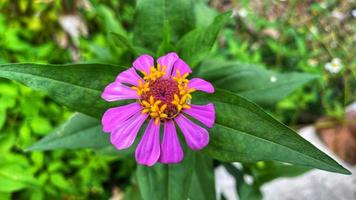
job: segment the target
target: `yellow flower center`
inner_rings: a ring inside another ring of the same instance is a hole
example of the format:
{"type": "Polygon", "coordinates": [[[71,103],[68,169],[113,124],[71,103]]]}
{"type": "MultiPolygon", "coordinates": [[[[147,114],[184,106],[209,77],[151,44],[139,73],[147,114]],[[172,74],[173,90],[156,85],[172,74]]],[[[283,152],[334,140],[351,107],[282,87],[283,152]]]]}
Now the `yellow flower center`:
{"type": "Polygon", "coordinates": [[[196,90],[192,88],[188,88],[189,80],[187,79],[188,73],[181,75],[179,70],[176,71],[176,75],[168,78],[164,77],[165,73],[165,66],[161,67],[159,64],[157,68],[151,67],[149,73],[142,72],[144,76],[145,84],[140,79],[137,86],[132,87],[137,93],[140,97],[140,102],[143,107],[142,113],[148,113],[150,117],[155,119],[155,123],[158,124],[160,120],[171,119],[177,116],[183,109],[187,109],[191,108],[189,104],[192,98],[191,93],[196,90]]]}

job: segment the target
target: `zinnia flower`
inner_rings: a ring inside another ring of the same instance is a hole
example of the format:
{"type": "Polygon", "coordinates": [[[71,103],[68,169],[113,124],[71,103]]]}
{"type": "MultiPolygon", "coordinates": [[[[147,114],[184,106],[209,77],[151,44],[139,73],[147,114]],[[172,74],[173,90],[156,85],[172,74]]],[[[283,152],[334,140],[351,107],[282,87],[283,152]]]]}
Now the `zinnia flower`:
{"type": "Polygon", "coordinates": [[[215,112],[214,105],[210,103],[206,105],[197,105],[191,104],[192,97],[192,93],[198,90],[209,93],[214,93],[214,88],[211,83],[199,78],[187,79],[188,75],[192,72],[188,65],[174,53],[169,53],[157,59],[157,67],[154,67],[154,59],[148,55],[142,55],[134,61],[133,66],[119,74],[114,82],[107,86],[102,94],[102,98],[108,101],[115,101],[132,99],[137,101],[123,106],[112,108],[106,111],[102,118],[103,132],[111,132],[110,139],[112,144],[119,150],[129,148],[134,142],[141,127],[147,119],[149,121],[144,133],[135,151],[135,156],[138,163],[143,165],[152,166],[158,161],[162,163],[176,163],[182,161],[183,157],[183,151],[177,133],[175,124],[177,124],[181,131],[189,148],[195,150],[199,150],[205,147],[209,141],[209,135],[207,130],[193,122],[188,118],[192,117],[209,128],[213,127],[215,119],[215,112]],[[144,76],[142,77],[138,76],[137,70],[144,76]],[[160,136],[161,127],[163,131],[163,137],[160,136]]]}
{"type": "Polygon", "coordinates": [[[339,58],[335,58],[333,59],[332,60],[332,61],[325,64],[325,69],[332,73],[337,73],[341,70],[343,66],[340,59],[339,58]]]}

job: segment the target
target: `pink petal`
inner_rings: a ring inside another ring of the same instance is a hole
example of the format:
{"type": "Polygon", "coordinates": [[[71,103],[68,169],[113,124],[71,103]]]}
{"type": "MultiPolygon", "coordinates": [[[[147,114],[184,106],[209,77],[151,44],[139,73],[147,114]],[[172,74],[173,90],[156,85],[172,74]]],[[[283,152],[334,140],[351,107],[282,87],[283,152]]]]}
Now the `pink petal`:
{"type": "Polygon", "coordinates": [[[207,131],[203,128],[197,125],[185,117],[184,115],[180,114],[179,116],[175,118],[176,123],[177,123],[181,130],[185,138],[187,144],[191,149],[195,150],[199,150],[206,146],[209,142],[209,135],[207,131]]]}
{"type": "Polygon", "coordinates": [[[181,75],[183,76],[183,75],[187,73],[191,73],[192,72],[190,68],[183,60],[179,58],[174,64],[173,73],[172,71],[172,76],[176,76],[176,71],[179,70],[181,75]]]}
{"type": "Polygon", "coordinates": [[[161,153],[160,162],[163,163],[177,163],[182,161],[183,160],[183,156],[184,154],[178,139],[175,127],[173,120],[168,120],[165,122],[164,129],[164,133],[161,145],[161,153]]]}
{"type": "Polygon", "coordinates": [[[166,66],[165,73],[165,77],[170,77],[171,75],[172,69],[174,64],[177,60],[179,58],[177,54],[175,52],[171,52],[159,58],[158,57],[157,63],[162,67],[166,66]]]}
{"type": "Polygon", "coordinates": [[[142,107],[139,103],[135,102],[130,104],[113,108],[108,109],[103,115],[102,120],[103,131],[106,132],[111,132],[118,127],[132,116],[138,112],[142,111],[142,107]]]}
{"type": "Polygon", "coordinates": [[[111,142],[118,150],[125,149],[131,146],[136,138],[137,134],[141,127],[144,122],[148,116],[148,114],[142,114],[139,112],[121,124],[120,125],[116,130],[111,133],[110,138],[111,142]]]}
{"type": "Polygon", "coordinates": [[[133,65],[137,70],[141,71],[145,71],[147,73],[151,72],[150,71],[150,67],[154,66],[154,60],[150,55],[144,54],[142,55],[136,59],[133,63],[133,65]]]}
{"type": "Polygon", "coordinates": [[[203,91],[208,93],[212,93],[214,92],[214,88],[213,86],[210,82],[203,80],[205,79],[198,78],[194,78],[190,80],[188,84],[188,88],[193,88],[197,90],[203,91]]]}
{"type": "Polygon", "coordinates": [[[196,119],[208,127],[211,128],[213,127],[215,119],[215,113],[214,104],[212,103],[210,103],[206,105],[191,105],[191,108],[189,109],[184,109],[183,112],[187,114],[196,119]]]}
{"type": "Polygon", "coordinates": [[[117,76],[116,81],[118,82],[130,84],[136,86],[138,86],[138,80],[142,80],[140,81],[144,82],[142,78],[138,75],[133,67],[130,67],[130,68],[122,72],[117,76]]]}
{"type": "Polygon", "coordinates": [[[154,121],[154,119],[151,119],[140,142],[137,147],[135,152],[135,156],[138,163],[144,165],[151,166],[155,164],[158,160],[160,156],[160,146],[159,142],[160,136],[159,134],[160,130],[160,124],[156,125],[154,121]]]}
{"type": "Polygon", "coordinates": [[[111,102],[112,101],[122,100],[129,99],[137,99],[139,98],[135,90],[119,82],[115,81],[107,86],[101,96],[101,97],[107,101],[111,102]]]}

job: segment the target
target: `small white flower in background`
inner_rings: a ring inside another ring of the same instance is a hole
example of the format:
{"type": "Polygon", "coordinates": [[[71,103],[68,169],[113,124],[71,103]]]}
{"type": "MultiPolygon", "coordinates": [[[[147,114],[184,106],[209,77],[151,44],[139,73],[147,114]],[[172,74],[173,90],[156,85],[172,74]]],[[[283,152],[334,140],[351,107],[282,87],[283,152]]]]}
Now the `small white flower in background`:
{"type": "Polygon", "coordinates": [[[238,10],[238,15],[243,18],[247,17],[248,13],[248,11],[244,8],[240,8],[242,9],[238,10]]]}
{"type": "Polygon", "coordinates": [[[343,66],[340,59],[339,58],[335,58],[333,59],[332,60],[332,61],[325,64],[325,69],[331,73],[337,73],[341,70],[343,66]]]}
{"type": "Polygon", "coordinates": [[[270,79],[271,82],[273,83],[277,81],[277,78],[275,76],[271,76],[270,79]]]}
{"type": "Polygon", "coordinates": [[[354,18],[356,18],[356,9],[353,9],[351,13],[354,18]]]}

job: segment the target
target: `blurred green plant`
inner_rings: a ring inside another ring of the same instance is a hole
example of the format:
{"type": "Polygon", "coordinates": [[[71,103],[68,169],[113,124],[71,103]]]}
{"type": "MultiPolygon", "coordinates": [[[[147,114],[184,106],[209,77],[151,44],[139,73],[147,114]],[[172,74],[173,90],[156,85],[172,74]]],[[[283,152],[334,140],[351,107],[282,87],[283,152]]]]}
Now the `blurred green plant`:
{"type": "MultiPolygon", "coordinates": [[[[112,156],[99,155],[90,150],[83,150],[72,152],[66,152],[62,150],[51,152],[23,152],[24,149],[46,134],[70,116],[71,112],[54,102],[46,96],[30,89],[4,79],[0,79],[0,151],[1,155],[0,170],[0,199],[11,199],[15,198],[28,199],[68,198],[85,199],[109,197],[112,191],[104,189],[104,185],[119,185],[110,182],[109,177],[119,180],[124,179],[123,183],[127,182],[131,174],[130,170],[123,170],[118,174],[115,169],[120,166],[129,169],[133,162],[122,163],[112,156]]],[[[48,3],[36,1],[0,1],[0,35],[1,39],[0,44],[0,63],[9,62],[29,62],[33,61],[45,63],[65,63],[71,61],[71,53],[66,46],[62,47],[59,40],[67,37],[58,22],[58,13],[62,13],[64,8],[60,1],[55,1],[48,3]]],[[[110,43],[105,38],[112,30],[116,30],[119,25],[111,10],[103,4],[94,11],[87,13],[86,19],[92,20],[94,24],[103,25],[102,32],[96,32],[91,35],[99,39],[87,40],[83,38],[80,42],[80,51],[83,52],[82,58],[103,61],[120,62],[111,54],[105,57],[96,47],[100,45],[104,47],[110,43]],[[111,20],[108,24],[103,23],[111,20]]],[[[126,9],[130,9],[130,5],[125,5],[126,9]]],[[[120,54],[117,50],[116,55],[120,54]]]]}

